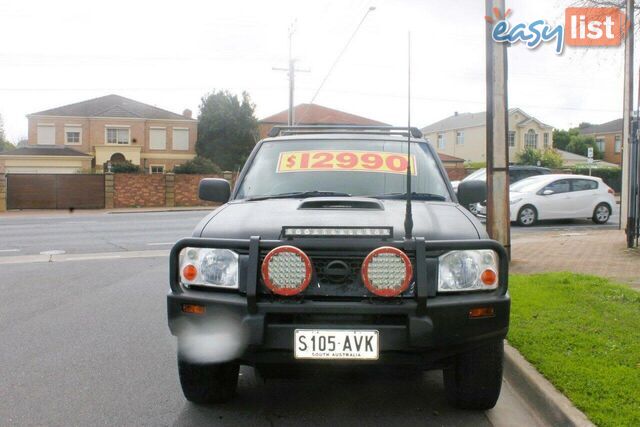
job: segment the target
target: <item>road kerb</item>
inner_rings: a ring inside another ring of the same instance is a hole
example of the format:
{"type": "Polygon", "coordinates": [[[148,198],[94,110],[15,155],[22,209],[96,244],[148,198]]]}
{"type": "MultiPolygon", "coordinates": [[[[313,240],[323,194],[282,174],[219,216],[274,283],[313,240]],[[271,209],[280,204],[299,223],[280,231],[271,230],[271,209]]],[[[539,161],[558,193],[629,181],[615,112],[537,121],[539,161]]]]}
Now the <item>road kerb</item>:
{"type": "Polygon", "coordinates": [[[596,426],[580,410],[575,407],[569,399],[560,392],[547,380],[514,348],[505,342],[504,376],[517,393],[523,396],[540,417],[550,425],[557,426],[574,426],[587,427],[596,426]]]}

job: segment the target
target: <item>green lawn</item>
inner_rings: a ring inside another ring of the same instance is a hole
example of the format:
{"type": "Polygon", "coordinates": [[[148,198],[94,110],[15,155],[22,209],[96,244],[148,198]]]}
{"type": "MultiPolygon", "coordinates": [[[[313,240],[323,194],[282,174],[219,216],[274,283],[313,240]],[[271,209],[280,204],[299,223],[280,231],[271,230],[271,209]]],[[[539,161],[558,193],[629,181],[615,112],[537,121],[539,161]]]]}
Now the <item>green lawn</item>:
{"type": "Polygon", "coordinates": [[[600,277],[565,273],[551,273],[535,275],[515,275],[510,277],[510,292],[512,299],[511,323],[508,339],[533,365],[596,424],[602,426],[640,426],[640,293],[600,277]]]}

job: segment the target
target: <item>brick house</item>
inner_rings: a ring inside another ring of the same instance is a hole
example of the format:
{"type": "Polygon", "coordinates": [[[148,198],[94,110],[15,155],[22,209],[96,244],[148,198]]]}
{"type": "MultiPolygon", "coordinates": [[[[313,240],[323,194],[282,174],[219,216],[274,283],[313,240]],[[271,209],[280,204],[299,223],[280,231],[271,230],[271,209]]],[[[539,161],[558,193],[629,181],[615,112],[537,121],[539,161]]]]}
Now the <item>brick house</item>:
{"type": "MultiPolygon", "coordinates": [[[[296,125],[359,125],[382,126],[389,126],[388,124],[378,121],[316,104],[300,104],[294,107],[294,116],[296,125]]],[[[288,121],[288,109],[260,120],[259,121],[259,131],[260,139],[266,138],[270,130],[276,125],[282,125],[286,126],[288,121]]]]}
{"type": "MultiPolygon", "coordinates": [[[[466,161],[475,162],[481,162],[486,161],[486,112],[474,113],[456,113],[451,116],[422,128],[425,138],[431,142],[439,153],[462,158],[466,161]]],[[[526,148],[542,149],[551,148],[553,127],[546,124],[518,108],[513,108],[508,110],[508,132],[509,160],[515,163],[517,154],[526,148]]]]}
{"type": "Polygon", "coordinates": [[[612,121],[597,125],[582,126],[579,130],[580,134],[587,136],[593,136],[597,147],[604,154],[603,161],[620,165],[622,162],[622,143],[623,119],[617,119],[612,121]]]}
{"type": "Polygon", "coordinates": [[[147,173],[163,173],[172,170],[174,166],[185,162],[195,157],[195,144],[197,136],[197,121],[191,117],[191,112],[187,109],[182,115],[117,95],[109,95],[27,115],[28,121],[28,144],[22,148],[0,155],[0,172],[13,173],[73,173],[94,171],[101,172],[107,164],[127,160],[142,167],[147,173]]]}

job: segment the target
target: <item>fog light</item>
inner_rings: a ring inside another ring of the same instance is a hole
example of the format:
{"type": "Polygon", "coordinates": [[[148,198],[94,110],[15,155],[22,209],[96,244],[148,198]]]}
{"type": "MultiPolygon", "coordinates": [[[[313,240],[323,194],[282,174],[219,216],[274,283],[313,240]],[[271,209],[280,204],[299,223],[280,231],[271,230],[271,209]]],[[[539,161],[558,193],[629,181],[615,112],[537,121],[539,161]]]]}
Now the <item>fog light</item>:
{"type": "Polygon", "coordinates": [[[361,271],[363,281],[366,287],[374,294],[380,296],[390,297],[399,295],[407,289],[413,275],[411,262],[404,252],[394,247],[381,247],[372,251],[364,260],[361,271]]]}
{"type": "Polygon", "coordinates": [[[261,270],[263,280],[266,286],[275,294],[285,296],[291,296],[301,293],[308,285],[311,279],[312,269],[310,260],[306,254],[301,250],[292,246],[281,246],[274,249],[268,253],[263,262],[261,270]]]}

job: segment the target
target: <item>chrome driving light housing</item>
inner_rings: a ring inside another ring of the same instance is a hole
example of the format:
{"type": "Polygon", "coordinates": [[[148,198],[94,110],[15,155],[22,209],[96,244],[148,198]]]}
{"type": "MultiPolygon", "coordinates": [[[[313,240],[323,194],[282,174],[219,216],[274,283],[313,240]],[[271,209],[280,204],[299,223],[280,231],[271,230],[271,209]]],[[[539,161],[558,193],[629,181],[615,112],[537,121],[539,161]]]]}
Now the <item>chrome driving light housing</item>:
{"type": "Polygon", "coordinates": [[[494,250],[458,250],[447,252],[439,257],[438,292],[460,292],[473,291],[492,290],[498,288],[498,256],[494,250]]]}
{"type": "Polygon", "coordinates": [[[201,248],[187,247],[180,251],[180,274],[182,283],[187,286],[193,285],[219,288],[238,289],[238,254],[228,249],[201,248]]]}

